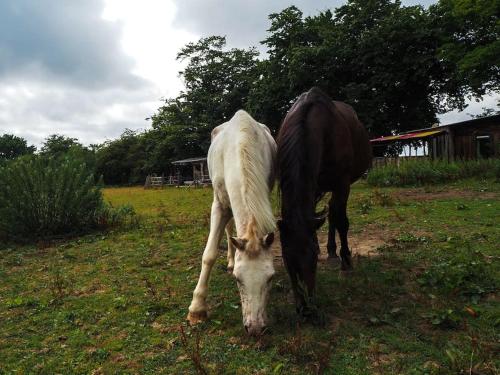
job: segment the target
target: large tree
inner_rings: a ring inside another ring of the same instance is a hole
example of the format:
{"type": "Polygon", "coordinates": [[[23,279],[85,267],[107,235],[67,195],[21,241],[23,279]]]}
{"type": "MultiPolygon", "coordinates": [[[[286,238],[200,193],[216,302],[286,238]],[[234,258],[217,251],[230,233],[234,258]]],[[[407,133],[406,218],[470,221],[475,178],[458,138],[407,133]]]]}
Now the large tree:
{"type": "MultiPolygon", "coordinates": [[[[252,89],[249,106],[258,119],[270,127],[275,134],[280,123],[290,106],[291,102],[306,86],[303,82],[303,77],[291,76],[290,67],[295,57],[295,51],[307,45],[310,39],[303,20],[301,11],[293,5],[279,13],[269,15],[271,25],[268,36],[262,43],[267,46],[268,58],[258,63],[259,77],[252,89]]],[[[314,74],[314,70],[306,73],[306,77],[314,74]]]]}
{"type": "Polygon", "coordinates": [[[77,139],[57,134],[53,134],[46,138],[40,151],[40,155],[44,157],[58,159],[66,157],[69,157],[82,163],[85,163],[90,169],[94,170],[96,161],[95,156],[95,150],[96,146],[94,145],[87,147],[81,144],[77,139]]]}
{"type": "Polygon", "coordinates": [[[64,136],[65,135],[53,134],[46,138],[42,146],[41,150],[41,154],[45,156],[57,158],[69,152],[73,148],[83,148],[82,144],[78,142],[78,139],[64,136]]]}
{"type": "Polygon", "coordinates": [[[213,36],[186,45],[178,54],[177,59],[188,63],[181,73],[186,89],[176,99],[168,99],[165,103],[152,118],[153,128],[159,130],[172,141],[171,146],[178,157],[194,156],[206,153],[209,143],[211,130],[216,126],[229,119],[239,108],[245,108],[251,88],[257,77],[257,58],[258,52],[254,49],[225,49],[226,41],[225,37],[213,36]]]}
{"type": "Polygon", "coordinates": [[[436,121],[436,114],[456,106],[455,100],[461,101],[464,95],[460,87],[447,81],[448,67],[440,63],[437,53],[440,30],[432,23],[424,9],[418,6],[402,7],[400,3],[386,0],[351,0],[333,13],[328,10],[316,16],[303,18],[299,9],[291,7],[270,16],[271,24],[269,35],[264,42],[268,46],[269,58],[264,64],[265,78],[259,81],[254,104],[272,126],[277,126],[293,100],[302,92],[315,85],[321,87],[335,99],[350,103],[373,135],[386,134],[392,131],[401,131],[428,126],[436,121]],[[263,98],[267,92],[272,93],[270,101],[263,98]],[[445,86],[447,97],[442,97],[445,86]]]}
{"type": "Polygon", "coordinates": [[[441,0],[436,4],[430,7],[430,14],[436,27],[442,30],[440,37],[439,57],[454,69],[454,74],[449,76],[464,87],[467,92],[476,96],[480,96],[488,92],[500,90],[500,0],[441,0]]]}
{"type": "Polygon", "coordinates": [[[16,158],[20,156],[34,153],[36,149],[34,145],[28,146],[27,142],[24,138],[20,137],[10,134],[3,134],[0,138],[0,160],[8,160],[16,158]]]}
{"type": "Polygon", "coordinates": [[[102,176],[106,184],[127,184],[142,183],[148,172],[146,171],[147,159],[146,147],[143,140],[144,135],[131,130],[127,129],[118,139],[106,142],[99,147],[96,152],[96,172],[98,176],[102,176]]]}

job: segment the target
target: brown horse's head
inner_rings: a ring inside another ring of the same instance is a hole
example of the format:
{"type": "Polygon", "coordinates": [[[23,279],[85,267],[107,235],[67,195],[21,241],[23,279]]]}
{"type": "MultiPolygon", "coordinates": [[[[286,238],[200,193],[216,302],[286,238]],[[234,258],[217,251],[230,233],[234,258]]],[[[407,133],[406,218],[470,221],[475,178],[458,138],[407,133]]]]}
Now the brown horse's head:
{"type": "Polygon", "coordinates": [[[325,221],[327,215],[322,215],[298,225],[293,221],[279,220],[278,222],[284,263],[291,279],[298,311],[304,313],[303,309],[307,307],[308,301],[314,294],[316,269],[319,250],[319,246],[317,238],[316,231],[325,221]]]}

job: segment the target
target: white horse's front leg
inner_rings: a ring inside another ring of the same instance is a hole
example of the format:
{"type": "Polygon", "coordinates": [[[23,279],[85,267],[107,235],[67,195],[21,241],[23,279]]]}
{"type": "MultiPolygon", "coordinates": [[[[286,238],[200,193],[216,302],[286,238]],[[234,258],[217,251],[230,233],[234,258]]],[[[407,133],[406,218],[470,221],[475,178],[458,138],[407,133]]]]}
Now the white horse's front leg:
{"type": "Polygon", "coordinates": [[[230,238],[233,234],[234,230],[234,218],[227,223],[225,231],[226,233],[228,247],[227,252],[227,272],[231,274],[233,272],[234,266],[235,247],[231,241],[230,238]]]}
{"type": "Polygon", "coordinates": [[[230,217],[230,211],[222,207],[220,203],[214,200],[212,204],[210,226],[210,231],[208,239],[202,258],[202,264],[201,271],[197,285],[193,293],[193,298],[189,308],[189,312],[187,318],[191,324],[194,324],[207,319],[207,308],[206,299],[208,292],[208,284],[211,270],[217,257],[218,249],[225,227],[230,217]]]}

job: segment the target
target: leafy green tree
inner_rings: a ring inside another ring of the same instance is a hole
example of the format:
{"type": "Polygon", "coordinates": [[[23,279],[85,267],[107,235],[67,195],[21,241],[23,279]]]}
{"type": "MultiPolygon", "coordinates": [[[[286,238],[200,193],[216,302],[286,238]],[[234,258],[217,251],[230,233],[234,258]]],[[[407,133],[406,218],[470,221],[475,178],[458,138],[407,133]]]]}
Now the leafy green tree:
{"type": "Polygon", "coordinates": [[[118,139],[106,142],[97,149],[96,156],[96,171],[97,175],[102,176],[106,184],[131,184],[144,182],[147,172],[145,168],[147,161],[147,155],[142,135],[134,131],[127,129],[118,139]]]}
{"type": "MultiPolygon", "coordinates": [[[[267,46],[268,59],[258,63],[258,78],[252,89],[249,101],[249,108],[259,120],[269,126],[274,133],[278,130],[281,121],[288,110],[292,101],[304,90],[307,84],[303,82],[298,82],[291,75],[290,66],[293,60],[297,58],[295,54],[296,50],[308,44],[307,32],[302,17],[302,13],[297,7],[293,6],[285,9],[281,13],[270,14],[271,26],[268,31],[270,35],[262,42],[267,46]]],[[[306,75],[314,74],[314,70],[306,75]]]]}
{"type": "Polygon", "coordinates": [[[187,61],[187,67],[180,73],[187,89],[174,99],[168,99],[165,103],[152,118],[152,124],[154,129],[162,132],[172,142],[168,145],[164,143],[163,147],[174,150],[174,154],[178,157],[198,156],[205,154],[209,146],[211,129],[227,120],[239,109],[245,108],[253,84],[257,78],[257,57],[258,53],[253,47],[247,50],[234,48],[227,50],[225,37],[211,36],[186,45],[178,54],[177,59],[183,61],[187,61]]]}
{"type": "Polygon", "coordinates": [[[67,137],[63,135],[53,134],[46,138],[46,139],[42,146],[40,154],[44,157],[58,159],[68,156],[73,159],[81,163],[85,163],[91,170],[95,170],[95,146],[87,147],[83,145],[75,138],[67,137]]]}
{"type": "Polygon", "coordinates": [[[491,91],[498,91],[500,87],[500,0],[441,0],[436,4],[430,7],[430,12],[435,24],[442,29],[439,51],[439,56],[454,69],[454,75],[450,77],[464,86],[469,93],[479,96],[491,91]]]}
{"type": "Polygon", "coordinates": [[[336,9],[335,13],[328,11],[304,19],[301,12],[295,6],[270,16],[271,22],[270,34],[264,42],[268,47],[269,59],[265,66],[265,78],[259,81],[255,90],[257,113],[262,113],[269,124],[276,127],[294,99],[302,92],[315,85],[321,87],[334,99],[345,101],[352,105],[365,125],[373,135],[384,134],[429,126],[436,121],[436,113],[442,112],[464,101],[460,87],[447,83],[447,71],[437,57],[437,41],[440,31],[430,21],[424,9],[418,6],[402,7],[400,3],[386,0],[350,0],[347,4],[336,9]],[[443,101],[443,86],[447,87],[448,101],[443,101]],[[265,92],[273,93],[267,102],[262,96],[265,92]]]}
{"type": "Polygon", "coordinates": [[[46,138],[42,146],[41,151],[42,155],[56,158],[61,156],[69,152],[71,148],[76,147],[83,147],[76,138],[67,137],[63,135],[53,134],[46,138]]]}
{"type": "Polygon", "coordinates": [[[0,138],[0,160],[10,160],[19,157],[19,156],[32,154],[36,151],[36,147],[32,145],[28,146],[27,142],[24,138],[20,137],[10,134],[3,134],[0,138]]]}

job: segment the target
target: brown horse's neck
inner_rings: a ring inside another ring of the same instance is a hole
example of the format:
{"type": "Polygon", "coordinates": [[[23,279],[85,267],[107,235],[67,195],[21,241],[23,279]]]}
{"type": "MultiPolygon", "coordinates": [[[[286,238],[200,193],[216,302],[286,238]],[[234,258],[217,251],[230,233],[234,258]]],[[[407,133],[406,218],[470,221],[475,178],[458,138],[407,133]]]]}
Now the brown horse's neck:
{"type": "Polygon", "coordinates": [[[311,145],[309,144],[310,138],[308,133],[307,120],[307,116],[313,105],[312,103],[306,101],[303,95],[293,110],[285,120],[281,129],[278,141],[278,160],[280,172],[280,186],[282,198],[282,217],[283,221],[297,228],[304,228],[308,225],[308,221],[313,219],[315,204],[316,176],[313,171],[316,170],[315,165],[320,160],[314,160],[310,151],[311,145]]]}

